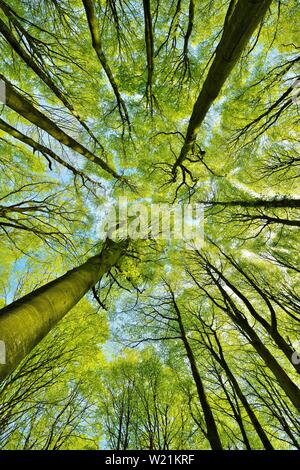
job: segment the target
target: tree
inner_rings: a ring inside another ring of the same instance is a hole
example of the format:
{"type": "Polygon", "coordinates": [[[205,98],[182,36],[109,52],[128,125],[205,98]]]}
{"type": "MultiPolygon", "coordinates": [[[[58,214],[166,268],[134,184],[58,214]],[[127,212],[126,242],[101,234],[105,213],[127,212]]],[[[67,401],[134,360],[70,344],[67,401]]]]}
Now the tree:
{"type": "Polygon", "coordinates": [[[299,266],[299,60],[298,3],[263,0],[142,0],[39,0],[0,0],[0,47],[2,60],[0,74],[0,379],[0,445],[2,449],[101,449],[299,449],[299,323],[300,317],[299,266]],[[199,229],[194,213],[203,214],[204,240],[190,240],[186,229],[199,229]],[[182,221],[175,220],[172,211],[182,215],[182,221]],[[116,225],[109,220],[114,208],[116,225]],[[149,220],[142,222],[138,216],[147,214],[149,220]],[[103,224],[110,230],[103,238],[103,224]]]}
{"type": "Polygon", "coordinates": [[[103,377],[101,391],[100,408],[103,414],[105,435],[109,443],[109,448],[119,450],[137,449],[166,450],[190,447],[193,441],[194,427],[192,420],[188,414],[188,406],[185,401],[185,397],[176,380],[170,368],[162,364],[159,357],[151,347],[140,353],[127,351],[115,361],[108,365],[103,377]]]}
{"type": "MultiPolygon", "coordinates": [[[[0,421],[1,436],[0,441],[0,449],[37,449],[41,450],[68,449],[74,446],[84,449],[97,449],[97,440],[102,431],[93,416],[91,401],[86,399],[84,385],[93,368],[91,359],[87,368],[86,357],[90,356],[94,357],[94,363],[105,363],[97,348],[96,343],[104,342],[108,333],[106,321],[104,315],[95,314],[95,309],[88,300],[82,299],[71,314],[64,318],[56,329],[52,330],[14,371],[11,375],[1,382],[0,391],[1,400],[0,421]],[[95,328],[99,328],[101,332],[97,337],[96,341],[93,333],[95,328]],[[93,421],[94,433],[87,429],[93,421]]],[[[20,293],[25,288],[21,286],[20,293]]]]}
{"type": "Polygon", "coordinates": [[[51,329],[86,293],[92,287],[119,261],[127,247],[127,242],[116,243],[108,239],[99,254],[89,259],[83,264],[51,282],[30,293],[1,310],[0,317],[1,336],[6,346],[6,363],[1,366],[1,380],[13,370],[18,364],[51,329]]]}
{"type": "Polygon", "coordinates": [[[262,1],[257,3],[241,1],[235,2],[234,0],[230,2],[224,22],[222,37],[215,51],[215,56],[206,78],[201,91],[194,106],[185,138],[185,141],[179,156],[174,164],[172,171],[174,178],[176,179],[176,168],[181,165],[189,153],[195,146],[195,142],[199,128],[213,102],[218,96],[222,87],[239,58],[253,33],[256,28],[263,19],[272,1],[262,1]]]}

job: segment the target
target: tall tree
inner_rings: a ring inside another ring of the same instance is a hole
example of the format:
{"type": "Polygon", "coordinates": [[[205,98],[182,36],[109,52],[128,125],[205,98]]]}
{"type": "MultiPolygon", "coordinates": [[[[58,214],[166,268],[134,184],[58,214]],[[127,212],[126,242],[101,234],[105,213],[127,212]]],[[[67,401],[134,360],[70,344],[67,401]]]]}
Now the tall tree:
{"type": "Polygon", "coordinates": [[[298,3],[266,0],[140,0],[39,0],[0,0],[0,310],[0,447],[4,449],[249,449],[299,449],[299,325],[300,317],[299,266],[299,86],[298,3]],[[111,206],[117,207],[120,242],[100,241],[99,227],[108,226],[111,206]],[[196,249],[186,229],[197,228],[196,212],[203,215],[204,238],[196,249]],[[147,212],[149,232],[137,218],[147,212]],[[186,203],[201,204],[194,213],[186,203]],[[130,239],[144,238],[128,244],[126,228],[130,239]],[[181,222],[170,213],[182,214],[181,222]]]}
{"type": "Polygon", "coordinates": [[[177,169],[183,162],[187,156],[189,152],[200,153],[196,149],[194,150],[196,138],[200,127],[209,109],[218,96],[223,86],[240,57],[253,33],[263,19],[271,3],[271,0],[264,0],[256,2],[241,0],[239,1],[231,0],[225,19],[221,39],[215,51],[215,56],[199,95],[193,109],[186,134],[184,144],[177,159],[173,166],[172,171],[174,179],[176,179],[177,169]]]}
{"type": "Polygon", "coordinates": [[[108,239],[99,254],[91,258],[82,265],[68,272],[60,278],[56,279],[9,305],[0,311],[0,321],[1,337],[6,349],[6,363],[1,365],[1,379],[11,372],[18,364],[39,342],[74,305],[119,261],[128,245],[128,241],[114,242],[108,239]]]}

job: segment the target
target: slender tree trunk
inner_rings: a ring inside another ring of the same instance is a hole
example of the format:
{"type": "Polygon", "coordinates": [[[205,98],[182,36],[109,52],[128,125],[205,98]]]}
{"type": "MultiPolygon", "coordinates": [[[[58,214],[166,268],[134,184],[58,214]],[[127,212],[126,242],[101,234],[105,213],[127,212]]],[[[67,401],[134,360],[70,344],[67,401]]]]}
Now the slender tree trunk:
{"type": "Polygon", "coordinates": [[[131,126],[127,109],[126,105],[124,101],[118,88],[118,86],[114,76],[105,56],[103,48],[96,15],[96,12],[93,0],[82,0],[86,14],[92,41],[92,45],[103,68],[112,88],[117,101],[118,109],[123,123],[123,125],[126,121],[131,131],[131,126]]]}
{"type": "Polygon", "coordinates": [[[204,387],[197,365],[192,349],[187,338],[184,326],[182,320],[181,313],[177,305],[173,296],[173,303],[176,313],[177,317],[182,340],[185,348],[186,352],[190,365],[192,373],[196,386],[200,403],[202,408],[206,425],[206,430],[207,438],[211,446],[212,450],[222,450],[222,445],[216,424],[212,411],[207,399],[204,387]]]}
{"type": "Polygon", "coordinates": [[[6,364],[0,365],[0,380],[4,379],[20,362],[47,334],[78,302],[119,260],[127,249],[128,241],[116,242],[107,239],[100,254],[96,255],[80,266],[71,270],[55,280],[50,282],[0,310],[0,340],[4,341],[6,352],[6,364]]]}
{"type": "Polygon", "coordinates": [[[264,361],[266,365],[272,372],[276,378],[279,384],[291,401],[297,410],[300,410],[300,390],[295,383],[291,380],[289,376],[262,342],[257,334],[251,326],[248,321],[241,313],[233,301],[221,285],[217,279],[213,278],[225,301],[227,307],[226,311],[228,315],[241,330],[249,340],[250,343],[259,355],[264,361]]]}
{"type": "Polygon", "coordinates": [[[152,21],[150,0],[143,0],[143,1],[145,32],[146,55],[147,57],[147,80],[146,91],[147,105],[150,105],[151,116],[153,112],[153,98],[154,100],[153,91],[153,83],[154,63],[153,59],[154,55],[153,40],[153,36],[152,21]]]}
{"type": "Polygon", "coordinates": [[[102,159],[94,154],[83,145],[78,142],[72,137],[67,134],[61,129],[48,117],[40,111],[26,98],[21,94],[15,90],[14,86],[0,73],[0,78],[5,82],[6,96],[6,105],[29,121],[45,131],[58,141],[101,167],[105,171],[118,180],[122,180],[122,177],[102,159]]]}
{"type": "Polygon", "coordinates": [[[211,346],[209,349],[215,359],[223,368],[236,393],[237,396],[241,402],[251,422],[263,445],[266,450],[274,450],[274,449],[268,437],[259,421],[246,397],[242,391],[237,380],[231,370],[224,356],[223,349],[220,342],[216,332],[214,332],[214,337],[215,337],[219,352],[219,355],[211,346]]]}
{"type": "Polygon", "coordinates": [[[51,159],[50,161],[49,156],[51,158],[72,172],[74,176],[79,176],[83,181],[85,180],[90,182],[93,184],[99,184],[83,172],[77,169],[69,163],[63,159],[53,151],[22,133],[15,128],[10,125],[0,118],[0,129],[12,136],[16,139],[32,148],[34,152],[40,152],[47,160],[49,164],[50,170],[52,170],[51,159]]]}
{"type": "MultiPolygon", "coordinates": [[[[85,129],[93,139],[100,147],[103,152],[105,150],[99,141],[78,113],[63,91],[58,87],[49,74],[34,58],[34,50],[32,51],[32,55],[27,52],[5,23],[0,18],[0,32],[13,49],[24,61],[52,91],[57,97],[67,108],[71,113],[85,129]]],[[[4,2],[0,1],[0,7],[8,18],[9,22],[12,22],[16,29],[21,29],[16,15],[4,2]]],[[[30,42],[28,46],[31,46],[30,42]]]]}
{"type": "Polygon", "coordinates": [[[276,313],[271,303],[260,288],[253,281],[242,269],[239,265],[222,251],[222,253],[241,274],[247,279],[250,284],[261,296],[265,302],[271,314],[271,324],[267,321],[264,315],[260,315],[245,295],[233,284],[225,277],[223,273],[214,266],[210,265],[213,270],[217,273],[224,282],[232,291],[237,296],[238,296],[245,305],[252,316],[262,325],[278,347],[284,354],[291,364],[294,369],[300,374],[300,364],[293,364],[292,356],[294,351],[292,347],[290,346],[279,332],[277,328],[277,324],[276,313]]]}
{"type": "Polygon", "coordinates": [[[300,198],[280,198],[276,199],[266,199],[238,200],[230,200],[226,201],[218,200],[198,200],[197,203],[205,205],[218,206],[231,207],[262,208],[260,207],[267,208],[300,208],[300,198]]]}
{"type": "Polygon", "coordinates": [[[234,388],[232,387],[233,393],[234,391],[235,397],[234,395],[235,400],[231,397],[229,392],[227,389],[226,385],[223,381],[222,377],[217,368],[216,364],[214,364],[215,372],[217,376],[219,384],[223,390],[225,394],[227,400],[232,410],[234,419],[238,425],[242,436],[243,441],[247,450],[252,450],[251,444],[250,444],[244,424],[240,409],[234,388]]]}
{"type": "Polygon", "coordinates": [[[186,33],[184,37],[184,42],[183,53],[186,57],[188,53],[188,46],[193,27],[195,12],[195,5],[194,0],[190,0],[189,7],[189,14],[188,25],[186,33]]]}

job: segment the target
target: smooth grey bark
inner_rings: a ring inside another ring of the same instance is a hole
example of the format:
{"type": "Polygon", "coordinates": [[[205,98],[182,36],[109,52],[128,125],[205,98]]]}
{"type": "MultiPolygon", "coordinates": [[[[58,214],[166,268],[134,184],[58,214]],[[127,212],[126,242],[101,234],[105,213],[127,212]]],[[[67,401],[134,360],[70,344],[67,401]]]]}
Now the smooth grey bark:
{"type": "Polygon", "coordinates": [[[100,166],[105,171],[118,180],[125,180],[102,159],[94,154],[83,145],[67,134],[61,129],[52,120],[37,109],[30,101],[17,91],[11,83],[4,76],[0,74],[0,78],[5,82],[6,96],[6,105],[29,121],[45,131],[59,142],[85,157],[90,161],[100,166]]]}
{"type": "MultiPolygon", "coordinates": [[[[37,60],[34,57],[34,49],[31,56],[23,46],[22,48],[21,42],[15,37],[13,33],[5,23],[5,22],[0,19],[0,32],[11,47],[20,57],[38,76],[49,88],[71,113],[87,132],[104,153],[104,148],[91,130],[75,109],[65,93],[60,89],[47,71],[43,68],[43,64],[39,64],[37,60]]],[[[8,19],[16,28],[20,29],[20,25],[17,20],[15,12],[4,2],[0,0],[0,7],[8,19]]]]}
{"type": "Polygon", "coordinates": [[[232,0],[225,19],[222,37],[216,49],[215,56],[196,102],[194,106],[185,137],[185,141],[180,153],[173,166],[172,170],[174,181],[176,178],[176,170],[183,162],[187,156],[193,149],[200,127],[209,109],[220,93],[222,88],[240,57],[255,30],[264,17],[272,1],[273,0],[240,0],[236,1],[232,0]]]}
{"type": "Polygon", "coordinates": [[[13,137],[23,143],[29,146],[33,149],[33,152],[40,152],[47,160],[51,170],[51,163],[48,157],[52,158],[52,159],[72,172],[75,176],[79,176],[83,181],[85,180],[90,182],[93,184],[99,184],[83,172],[77,169],[69,163],[64,160],[52,150],[27,136],[15,128],[4,121],[5,120],[0,119],[0,129],[13,137]]]}
{"type": "Polygon", "coordinates": [[[128,246],[128,241],[115,242],[108,239],[104,244],[100,254],[92,257],[80,266],[69,271],[62,276],[46,284],[0,310],[0,340],[4,341],[6,352],[6,364],[0,364],[0,380],[4,379],[9,373],[13,371],[20,362],[79,301],[120,259],[124,254],[128,246]]]}

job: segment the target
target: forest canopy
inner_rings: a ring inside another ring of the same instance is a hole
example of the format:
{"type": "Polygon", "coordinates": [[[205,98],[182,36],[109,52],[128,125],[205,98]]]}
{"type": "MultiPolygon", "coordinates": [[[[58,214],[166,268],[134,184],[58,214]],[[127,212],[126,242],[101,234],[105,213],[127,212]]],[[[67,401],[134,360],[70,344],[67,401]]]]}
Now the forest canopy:
{"type": "Polygon", "coordinates": [[[300,197],[299,114],[300,99],[299,4],[294,0],[0,0],[0,271],[0,449],[45,450],[73,449],[156,450],[189,449],[300,449],[300,323],[299,258],[300,197]],[[201,207],[202,219],[182,218],[182,230],[195,225],[202,233],[201,244],[173,234],[162,225],[176,206],[182,215],[189,206],[201,207]],[[98,232],[112,206],[117,210],[117,220],[104,237],[98,232]],[[137,223],[139,213],[153,210],[163,210],[157,222],[137,223]],[[121,200],[129,212],[126,226],[121,219],[121,200]]]}

